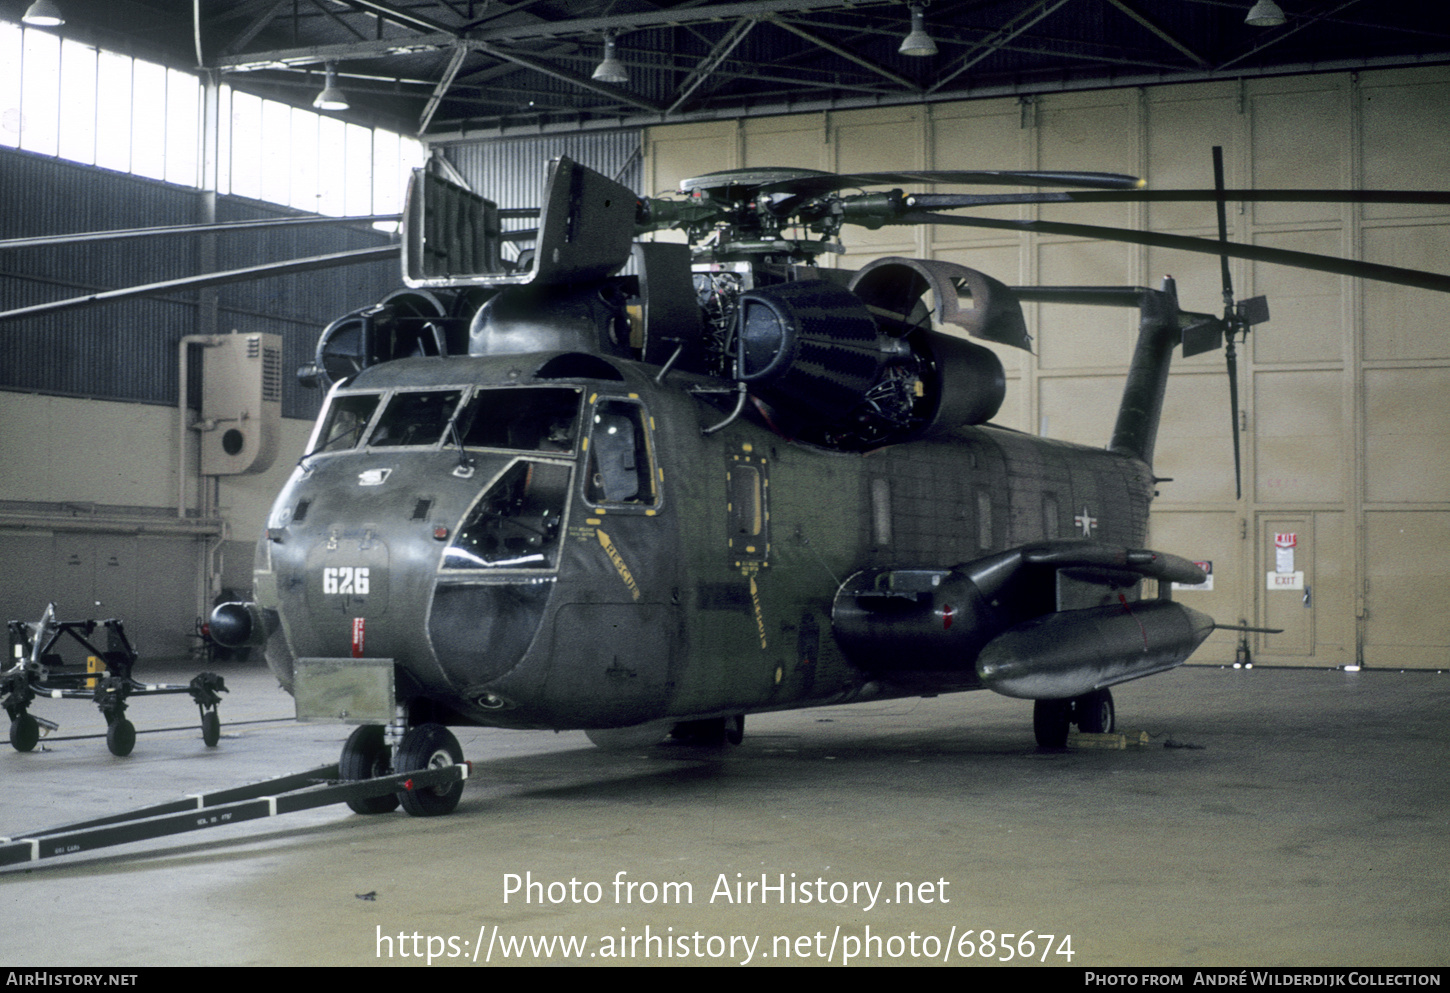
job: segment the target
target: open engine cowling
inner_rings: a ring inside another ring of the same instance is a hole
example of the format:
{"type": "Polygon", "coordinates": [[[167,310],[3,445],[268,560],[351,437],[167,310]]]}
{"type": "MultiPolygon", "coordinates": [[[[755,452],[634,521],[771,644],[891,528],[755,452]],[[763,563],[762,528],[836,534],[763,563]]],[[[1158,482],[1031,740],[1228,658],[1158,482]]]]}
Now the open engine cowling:
{"type": "Polygon", "coordinates": [[[900,441],[991,420],[1006,395],[1002,362],[990,350],[959,337],[932,330],[919,297],[926,288],[913,269],[906,272],[916,292],[901,310],[873,307],[856,292],[828,279],[810,279],[761,287],[740,294],[736,320],[736,374],[758,398],[801,422],[813,440],[848,448],[900,441]]]}

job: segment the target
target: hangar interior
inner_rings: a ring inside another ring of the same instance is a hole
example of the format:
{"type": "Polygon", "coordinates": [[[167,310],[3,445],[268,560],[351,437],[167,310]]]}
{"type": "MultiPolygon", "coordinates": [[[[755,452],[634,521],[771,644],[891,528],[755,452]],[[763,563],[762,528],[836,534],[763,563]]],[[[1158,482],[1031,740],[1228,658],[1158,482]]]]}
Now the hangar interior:
{"type": "MultiPolygon", "coordinates": [[[[1210,187],[1212,146],[1224,147],[1228,186],[1433,189],[1444,185],[1450,117],[1449,35],[1412,3],[1291,5],[1283,26],[1249,27],[1235,5],[1189,3],[1150,12],[1128,3],[936,3],[929,15],[943,53],[927,59],[900,54],[901,5],[800,2],[598,6],[407,3],[152,3],[69,3],[61,28],[19,27],[27,4],[7,3],[5,128],[0,129],[0,236],[10,239],[141,226],[302,216],[313,202],[329,215],[395,212],[408,169],[430,155],[505,208],[537,205],[545,160],[564,153],[649,195],[723,167],[787,166],[839,172],[965,168],[1105,170],[1142,176],[1153,189],[1210,187]],[[138,109],[116,131],[115,79],[129,94],[166,102],[168,126],[138,109]],[[624,63],[628,84],[590,76],[607,33],[624,63]],[[342,83],[351,108],[314,114],[306,106],[328,77],[342,83]]],[[[1232,263],[1238,296],[1268,295],[1272,319],[1246,341],[1239,410],[1230,415],[1220,356],[1177,362],[1164,417],[1153,541],[1213,567],[1210,588],[1183,594],[1207,612],[1283,634],[1216,633],[1194,661],[1439,668],[1450,645],[1444,554],[1450,527],[1450,349],[1440,325],[1441,294],[1258,263],[1232,263]],[[1278,539],[1294,541],[1294,589],[1270,589],[1278,539]],[[1231,418],[1243,444],[1243,496],[1234,494],[1231,418]]],[[[247,591],[254,536],[306,438],[321,397],[291,375],[311,358],[322,325],[397,288],[396,263],[377,261],[8,320],[0,341],[0,454],[11,469],[0,482],[0,601],[8,618],[28,618],[53,599],[65,615],[123,615],[149,655],[184,655],[198,647],[195,624],[219,598],[247,591]],[[281,385],[258,432],[276,455],[206,460],[224,436],[206,337],[235,331],[279,335],[281,385]]],[[[352,224],[3,250],[4,308],[220,270],[389,244],[384,225],[352,224]]],[[[823,263],[848,268],[885,253],[963,262],[1013,285],[1152,284],[1172,273],[1186,306],[1212,312],[1219,297],[1216,259],[1168,250],[933,225],[850,231],[845,253],[823,263]]],[[[1027,304],[1035,355],[1003,354],[1011,390],[998,422],[1031,433],[1103,445],[1134,332],[1133,317],[1107,310],[1027,304]]],[[[1447,256],[1450,218],[1441,206],[1231,204],[1232,239],[1434,270],[1447,256]]],[[[1213,237],[1212,206],[1164,204],[986,208],[986,216],[1046,216],[1213,237]]]]}

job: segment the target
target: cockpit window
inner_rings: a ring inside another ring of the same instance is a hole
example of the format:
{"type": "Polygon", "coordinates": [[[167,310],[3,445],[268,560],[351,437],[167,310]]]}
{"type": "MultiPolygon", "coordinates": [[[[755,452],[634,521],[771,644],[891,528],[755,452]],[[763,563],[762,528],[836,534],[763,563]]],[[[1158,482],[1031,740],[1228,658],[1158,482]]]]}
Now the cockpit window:
{"type": "Polygon", "coordinates": [[[648,437],[645,426],[646,413],[638,403],[620,399],[602,399],[594,406],[588,450],[588,474],[585,484],[585,496],[593,504],[619,504],[629,506],[652,506],[658,501],[648,437]]]}
{"type": "Polygon", "coordinates": [[[380,401],[380,394],[336,395],[332,400],[322,429],[318,436],[318,441],[312,452],[340,451],[354,447],[360,440],[380,401]]]}
{"type": "Polygon", "coordinates": [[[480,389],[465,407],[458,420],[462,443],[468,447],[496,448],[530,452],[572,452],[576,444],[581,392],[578,388],[520,388],[480,389]]]}
{"type": "Polygon", "coordinates": [[[441,391],[399,392],[391,398],[367,444],[372,447],[424,446],[436,444],[443,435],[462,395],[462,389],[441,391]]]}
{"type": "Polygon", "coordinates": [[[479,500],[464,522],[454,542],[445,550],[443,567],[448,569],[551,568],[556,565],[563,517],[569,491],[570,467],[564,464],[520,460],[508,469],[479,500]]]}

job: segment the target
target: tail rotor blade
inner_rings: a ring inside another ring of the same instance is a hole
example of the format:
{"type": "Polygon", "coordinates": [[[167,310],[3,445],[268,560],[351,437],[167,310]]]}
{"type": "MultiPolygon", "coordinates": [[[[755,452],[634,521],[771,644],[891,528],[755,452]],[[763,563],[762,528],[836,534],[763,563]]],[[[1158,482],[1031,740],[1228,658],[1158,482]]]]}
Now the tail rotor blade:
{"type": "MultiPolygon", "coordinates": [[[[1229,383],[1231,426],[1234,456],[1236,500],[1242,498],[1242,480],[1238,404],[1237,358],[1234,339],[1240,325],[1234,299],[1228,253],[1220,252],[1220,260],[1224,311],[1225,353],[1229,383]]],[[[1212,150],[1218,227],[1220,245],[1227,246],[1228,242],[1223,154],[1222,146],[1214,146],[1212,150]]]]}
{"type": "Polygon", "coordinates": [[[1228,374],[1231,409],[1231,431],[1233,442],[1236,494],[1236,499],[1242,499],[1242,484],[1240,442],[1239,434],[1237,357],[1233,338],[1228,336],[1225,354],[1228,374]]]}

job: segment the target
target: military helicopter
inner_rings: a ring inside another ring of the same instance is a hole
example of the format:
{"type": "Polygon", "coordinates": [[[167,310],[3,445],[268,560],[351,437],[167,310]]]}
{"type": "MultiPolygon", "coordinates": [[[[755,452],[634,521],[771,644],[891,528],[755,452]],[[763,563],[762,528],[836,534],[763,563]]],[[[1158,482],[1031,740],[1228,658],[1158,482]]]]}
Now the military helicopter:
{"type": "MultiPolygon", "coordinates": [[[[1082,202],[1153,196],[1134,177],[1095,173],[951,172],[838,175],[798,169],[739,169],[685,180],[677,197],[647,198],[565,157],[552,161],[535,230],[507,232],[497,205],[424,169],[413,176],[403,228],[403,289],[327,327],[303,380],[329,389],[311,437],[257,544],[254,600],[217,607],[211,633],[223,645],[265,645],[267,661],[305,718],[357,723],[341,754],[342,775],[354,779],[463,761],[450,725],[584,730],[600,744],[619,734],[739,743],[746,713],[982,689],[1031,701],[1038,745],[1062,748],[1070,730],[1113,730],[1112,685],[1179,666],[1217,626],[1212,618],[1172,600],[1172,585],[1204,580],[1194,562],[1143,547],[1154,488],[1153,451],[1173,348],[1194,354],[1225,344],[1234,385],[1233,342],[1269,316],[1263,299],[1235,302],[1226,273],[1222,316],[1180,311],[1174,286],[1013,290],[987,275],[950,262],[883,257],[854,272],[817,266],[846,225],[965,223],[1133,240],[1450,289],[1450,277],[1228,243],[1222,211],[1226,199],[1367,199],[1365,192],[1223,190],[1221,162],[1216,190],[1157,196],[1218,202],[1220,241],[1038,222],[997,221],[936,212],[987,203],[1082,202]],[[1022,299],[1138,307],[1141,327],[1111,441],[1098,450],[993,426],[1006,384],[997,354],[969,338],[1029,349],[1022,299]],[[1058,188],[996,195],[870,193],[863,188],[947,182],[1058,188]],[[687,244],[637,241],[642,233],[683,229],[687,244]],[[506,246],[533,242],[511,260],[506,246]]],[[[447,814],[461,795],[462,784],[354,803],[360,813],[447,814]]],[[[1377,195],[1444,203],[1446,194],[1377,195]]]]}

